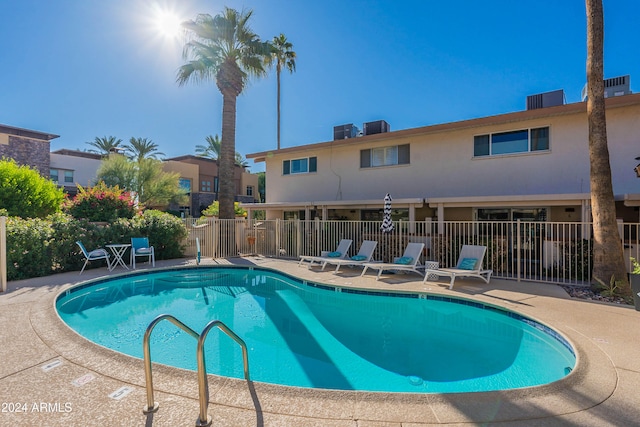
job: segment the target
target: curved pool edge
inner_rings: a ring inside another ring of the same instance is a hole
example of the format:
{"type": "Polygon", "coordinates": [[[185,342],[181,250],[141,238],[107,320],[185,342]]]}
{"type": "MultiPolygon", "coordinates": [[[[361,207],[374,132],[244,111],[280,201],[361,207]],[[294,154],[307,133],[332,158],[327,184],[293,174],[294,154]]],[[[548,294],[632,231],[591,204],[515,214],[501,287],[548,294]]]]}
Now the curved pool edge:
{"type": "MultiPolygon", "coordinates": [[[[578,357],[576,367],[570,375],[554,383],[530,388],[478,393],[423,394],[341,391],[300,388],[252,382],[253,389],[241,380],[209,375],[210,402],[225,407],[240,408],[255,412],[257,407],[265,413],[325,419],[351,420],[355,419],[385,422],[410,422],[433,423],[503,421],[552,417],[588,409],[602,402],[612,395],[617,383],[617,374],[610,360],[591,340],[572,330],[527,314],[523,314],[551,327],[566,337],[574,348],[578,357]]],[[[56,292],[47,295],[33,305],[30,314],[31,323],[36,333],[53,351],[66,360],[102,375],[139,388],[140,409],[145,402],[143,361],[107,349],[82,338],[59,318],[55,308],[55,302],[59,294],[77,285],[65,285],[56,292]]],[[[197,384],[195,372],[154,364],[154,384],[156,393],[166,393],[197,400],[197,384]]],[[[477,298],[467,298],[513,311],[514,309],[477,298]]],[[[428,293],[453,295],[435,290],[428,293]]],[[[272,269],[286,275],[290,273],[272,269]]],[[[357,289],[366,289],[359,286],[352,286],[357,289]]]]}

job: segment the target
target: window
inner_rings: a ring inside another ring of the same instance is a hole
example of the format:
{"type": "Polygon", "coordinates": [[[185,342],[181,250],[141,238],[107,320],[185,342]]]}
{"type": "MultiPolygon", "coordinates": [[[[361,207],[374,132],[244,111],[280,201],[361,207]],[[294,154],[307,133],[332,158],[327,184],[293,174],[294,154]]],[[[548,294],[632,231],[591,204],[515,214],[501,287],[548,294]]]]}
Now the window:
{"type": "Polygon", "coordinates": [[[489,156],[516,153],[522,153],[547,150],[549,149],[549,127],[537,128],[513,131],[474,136],[474,157],[489,156]]]}
{"type": "Polygon", "coordinates": [[[185,190],[187,194],[190,194],[191,192],[191,180],[186,178],[180,178],[179,181],[179,185],[181,189],[185,190]]]}
{"type": "Polygon", "coordinates": [[[201,181],[201,191],[204,192],[211,192],[211,181],[206,180],[202,180],[204,181],[201,181]]]}
{"type": "Polygon", "coordinates": [[[287,160],[283,161],[283,175],[297,174],[304,173],[313,173],[317,172],[317,157],[310,157],[308,158],[304,158],[291,160],[287,160]]]}
{"type": "Polygon", "coordinates": [[[515,221],[519,219],[526,221],[547,221],[547,208],[537,208],[482,208],[476,209],[476,218],[480,221],[515,221]]]}
{"type": "Polygon", "coordinates": [[[74,181],[74,175],[73,171],[65,171],[64,174],[64,182],[67,183],[73,183],[74,181]]]}
{"type": "Polygon", "coordinates": [[[246,189],[246,195],[249,196],[253,196],[254,187],[252,186],[247,186],[246,189]]]}
{"type": "Polygon", "coordinates": [[[360,167],[365,168],[396,165],[409,164],[410,162],[410,145],[408,144],[401,145],[361,150],[360,153],[360,167]]]}
{"type": "Polygon", "coordinates": [[[50,169],[50,179],[53,181],[57,183],[59,178],[59,171],[56,169],[50,169]]]}
{"type": "Polygon", "coordinates": [[[219,179],[218,177],[214,177],[214,192],[219,192],[219,179]]]}

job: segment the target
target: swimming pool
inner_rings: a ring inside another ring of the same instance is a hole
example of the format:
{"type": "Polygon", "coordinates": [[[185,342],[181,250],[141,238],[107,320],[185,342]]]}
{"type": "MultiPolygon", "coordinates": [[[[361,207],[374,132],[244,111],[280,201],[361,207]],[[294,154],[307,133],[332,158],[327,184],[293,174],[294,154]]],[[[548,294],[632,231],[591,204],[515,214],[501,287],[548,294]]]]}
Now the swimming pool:
{"type": "MultiPolygon", "coordinates": [[[[575,367],[576,357],[571,345],[559,334],[542,324],[513,312],[468,300],[421,294],[395,294],[336,288],[300,280],[268,269],[235,267],[199,267],[140,273],[86,283],[70,289],[58,296],[56,304],[60,317],[73,329],[93,342],[135,357],[142,358],[142,342],[146,327],[157,315],[169,313],[199,333],[210,320],[220,319],[248,344],[251,380],[292,386],[331,389],[423,393],[486,391],[526,387],[550,383],[567,375],[575,367]]],[[[196,369],[196,340],[168,322],[160,322],[151,335],[152,361],[187,369],[196,369]]],[[[226,335],[212,331],[208,337],[205,349],[208,373],[243,378],[241,349],[226,335]]]]}

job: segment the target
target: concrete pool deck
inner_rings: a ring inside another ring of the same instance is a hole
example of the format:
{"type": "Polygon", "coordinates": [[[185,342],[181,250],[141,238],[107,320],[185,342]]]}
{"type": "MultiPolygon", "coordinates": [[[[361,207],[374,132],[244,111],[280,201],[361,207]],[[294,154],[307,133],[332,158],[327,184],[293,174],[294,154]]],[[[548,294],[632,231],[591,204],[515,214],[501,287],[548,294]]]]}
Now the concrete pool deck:
{"type": "MultiPolygon", "coordinates": [[[[253,264],[278,270],[309,280],[336,286],[433,293],[473,299],[507,308],[536,319],[564,334],[576,349],[579,357],[578,364],[569,376],[553,384],[525,389],[483,393],[431,394],[397,394],[301,389],[209,376],[209,413],[215,426],[255,426],[416,427],[437,425],[564,426],[631,426],[640,423],[640,313],[629,306],[620,306],[570,298],[562,288],[553,285],[492,279],[489,285],[477,280],[457,280],[453,290],[449,290],[445,280],[423,284],[416,273],[385,276],[377,282],[372,273],[360,278],[361,269],[342,268],[339,273],[297,267],[297,262],[258,257],[207,261],[213,263],[253,264]]],[[[115,426],[194,426],[199,415],[197,373],[158,365],[153,366],[155,397],[160,406],[156,413],[145,415],[146,395],[143,362],[90,343],[73,332],[57,317],[53,305],[58,293],[79,282],[122,272],[120,268],[111,274],[104,268],[85,271],[81,276],[74,272],[8,283],[8,291],[0,293],[0,426],[29,425],[64,426],[94,425],[115,426]]],[[[157,261],[157,267],[193,265],[193,260],[157,261]]]]}

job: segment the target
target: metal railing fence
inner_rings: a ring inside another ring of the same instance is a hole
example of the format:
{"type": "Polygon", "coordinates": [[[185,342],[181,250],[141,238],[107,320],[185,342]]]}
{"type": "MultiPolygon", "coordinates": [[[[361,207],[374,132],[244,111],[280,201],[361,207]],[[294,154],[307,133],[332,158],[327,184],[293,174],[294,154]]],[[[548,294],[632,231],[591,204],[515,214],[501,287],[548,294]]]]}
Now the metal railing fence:
{"type": "MultiPolygon", "coordinates": [[[[199,238],[202,257],[219,258],[250,254],[257,254],[269,257],[297,259],[299,255],[319,254],[323,251],[334,251],[341,238],[352,239],[350,255],[354,255],[364,240],[379,241],[373,259],[388,262],[401,256],[408,242],[423,242],[425,246],[421,261],[430,260],[439,262],[441,267],[456,266],[461,245],[476,244],[487,246],[484,267],[493,270],[494,277],[566,284],[585,284],[591,282],[592,258],[592,223],[521,221],[396,221],[393,233],[385,234],[380,231],[381,221],[309,220],[221,220],[212,218],[204,222],[193,219],[185,219],[189,234],[187,241],[187,256],[195,255],[195,237],[199,238]]],[[[639,258],[640,243],[638,230],[640,224],[621,223],[618,228],[623,241],[625,258],[631,268],[630,257],[639,258]]]]}

